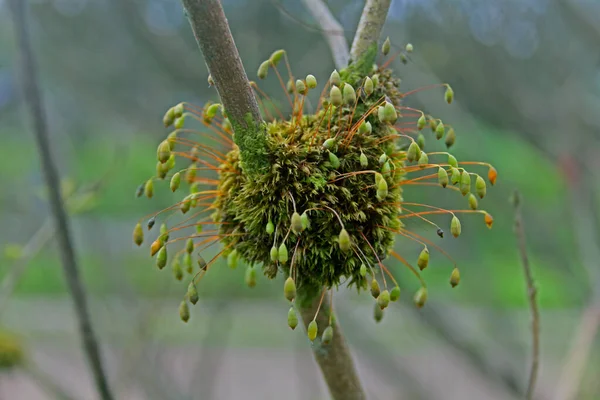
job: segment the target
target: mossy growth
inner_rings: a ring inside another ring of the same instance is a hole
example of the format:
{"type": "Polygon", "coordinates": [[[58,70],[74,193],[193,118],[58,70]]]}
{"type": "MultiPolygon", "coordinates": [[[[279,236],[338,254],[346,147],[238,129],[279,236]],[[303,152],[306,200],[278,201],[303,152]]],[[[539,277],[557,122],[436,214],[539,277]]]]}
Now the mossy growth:
{"type": "MultiPolygon", "coordinates": [[[[348,279],[349,285],[366,286],[367,278],[359,273],[361,264],[373,265],[386,258],[394,243],[395,231],[402,227],[399,219],[405,158],[396,141],[397,133],[388,122],[381,122],[376,113],[387,84],[397,87],[397,82],[387,73],[383,73],[371,96],[365,96],[358,104],[326,105],[317,114],[297,115],[288,120],[275,119],[267,124],[267,151],[271,168],[259,176],[248,176],[240,166],[238,149],[231,150],[222,165],[213,219],[220,224],[220,234],[224,236],[223,242],[228,249],[235,249],[249,264],[262,264],[266,275],[272,278],[276,276],[279,266],[287,275],[292,271],[299,287],[306,285],[333,287],[348,279]],[[270,249],[285,244],[294,259],[284,263],[271,261],[270,249]],[[292,231],[292,217],[294,213],[306,215],[310,224],[299,232],[292,231]],[[348,231],[352,245],[350,251],[342,251],[339,241],[341,229],[348,231]],[[387,196],[378,199],[377,192],[381,178],[387,187],[387,196]],[[267,233],[266,227],[270,220],[277,227],[273,234],[267,233]],[[387,158],[385,167],[378,161],[384,153],[387,158]],[[367,161],[367,167],[359,160],[363,154],[367,161]],[[363,124],[372,128],[358,128],[363,124]]],[[[399,95],[388,99],[399,104],[399,95]]]]}
{"type": "MultiPolygon", "coordinates": [[[[489,228],[494,220],[471,196],[472,182],[480,199],[486,195],[485,179],[466,168],[488,168],[488,182],[494,184],[498,172],[485,162],[460,162],[447,151],[425,151],[427,124],[432,131],[427,135],[439,140],[451,133],[443,142],[449,148],[456,142],[456,132],[443,121],[405,104],[408,97],[421,89],[404,92],[389,66],[393,56],[380,66],[364,63],[359,61],[340,71],[334,71],[320,89],[313,74],[301,79],[293,78],[285,50],[278,50],[258,68],[258,77],[264,80],[272,69],[281,83],[292,111],[288,116],[272,105],[270,99],[255,82],[251,82],[264,114],[264,135],[245,146],[236,147],[234,129],[221,105],[209,103],[202,109],[187,103],[181,103],[169,109],[163,119],[166,126],[176,127],[158,147],[157,175],[141,185],[136,194],[152,197],[152,182],[163,179],[174,193],[187,183],[189,190],[178,203],[151,216],[146,225],[150,231],[157,218],[168,218],[174,213],[191,214],[169,228],[163,223],[158,237],[150,246],[151,256],[157,255],[157,265],[161,270],[167,263],[167,246],[177,248],[177,242],[185,241],[185,246],[168,253],[175,279],[184,280],[184,269],[190,274],[187,294],[179,307],[183,322],[190,318],[188,303],[195,304],[198,300],[195,288],[218,257],[225,257],[229,266],[235,269],[240,259],[249,265],[244,275],[248,286],[255,287],[257,265],[269,279],[280,273],[287,277],[283,295],[289,301],[312,301],[343,285],[369,290],[376,301],[376,320],[381,319],[383,309],[399,299],[401,286],[385,263],[391,258],[408,268],[420,282],[420,289],[412,299],[417,307],[422,307],[427,299],[426,282],[422,275],[429,264],[429,248],[436,249],[449,258],[451,287],[458,286],[460,276],[455,262],[432,241],[444,237],[444,230],[433,219],[443,218],[453,237],[461,235],[461,225],[457,214],[480,214],[489,228]],[[436,186],[465,195],[465,209],[451,210],[410,201],[411,193],[423,186],[436,186]],[[429,239],[405,228],[403,221],[410,218],[435,226],[438,238],[429,239]],[[422,251],[410,256],[400,255],[393,250],[396,236],[422,245],[422,251]],[[203,249],[220,242],[223,248],[215,258],[207,261],[202,256],[203,249]],[[258,174],[249,163],[257,154],[267,166],[258,174]],[[310,113],[305,110],[313,90],[322,90],[310,113]],[[193,139],[191,134],[198,134],[220,143],[214,147],[193,139]],[[277,67],[284,59],[289,77],[286,85],[277,67]],[[204,130],[188,129],[188,119],[203,124],[204,130]],[[179,170],[175,159],[183,159],[188,164],[179,170]],[[192,265],[195,256],[199,267],[192,265]]],[[[141,220],[134,229],[134,242],[140,246],[145,239],[141,220]]],[[[448,84],[439,84],[446,102],[452,103],[455,94],[448,84]]],[[[292,317],[291,329],[298,322],[292,317]]]]}

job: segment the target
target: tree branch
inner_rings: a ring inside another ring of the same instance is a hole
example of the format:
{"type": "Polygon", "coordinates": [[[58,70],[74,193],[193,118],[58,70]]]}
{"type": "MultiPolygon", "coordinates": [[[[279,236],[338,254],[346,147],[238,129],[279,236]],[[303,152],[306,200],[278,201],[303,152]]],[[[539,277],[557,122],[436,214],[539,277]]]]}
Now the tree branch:
{"type": "MultiPolygon", "coordinates": [[[[362,56],[367,53],[370,48],[376,47],[390,7],[391,0],[367,0],[366,4],[363,10],[350,52],[352,61],[356,61],[362,56]]],[[[373,63],[376,52],[373,52],[373,63]]]]}
{"type": "Polygon", "coordinates": [[[520,194],[516,191],[513,196],[513,202],[515,209],[515,219],[514,226],[526,281],[527,288],[527,292],[532,319],[532,358],[526,394],[526,399],[532,400],[538,375],[539,365],[540,329],[540,323],[539,312],[536,298],[537,292],[530,265],[526,247],[525,233],[522,220],[520,200],[520,194]]]}
{"type": "Polygon", "coordinates": [[[312,293],[304,299],[299,298],[297,302],[305,327],[316,317],[319,332],[312,346],[315,359],[321,369],[333,400],[362,400],[367,399],[357,373],[350,353],[338,322],[333,325],[334,333],[332,341],[327,345],[321,344],[321,336],[325,328],[329,326],[330,312],[330,305],[328,299],[324,298],[319,311],[320,296],[312,293]]]}
{"type": "Polygon", "coordinates": [[[247,173],[252,174],[259,172],[268,166],[265,130],[257,101],[252,90],[235,44],[226,18],[219,0],[182,0],[197,42],[203,54],[206,63],[227,114],[232,124],[235,133],[234,140],[240,149],[244,168],[247,173]]]}
{"type": "Polygon", "coordinates": [[[348,44],[345,37],[343,28],[330,11],[326,4],[321,0],[303,0],[304,4],[318,22],[328,43],[337,69],[341,69],[347,66],[350,56],[348,44]]]}
{"type": "Polygon", "coordinates": [[[49,195],[51,210],[55,223],[65,278],[74,303],[84,350],[93,373],[98,393],[103,400],[113,400],[104,371],[96,338],[91,323],[85,291],[79,277],[79,272],[70,235],[70,230],[60,191],[60,179],[50,151],[47,126],[37,79],[37,73],[30,42],[25,12],[26,2],[19,0],[10,0],[9,4],[12,12],[22,77],[22,86],[24,99],[29,108],[33,122],[36,142],[49,195]]]}

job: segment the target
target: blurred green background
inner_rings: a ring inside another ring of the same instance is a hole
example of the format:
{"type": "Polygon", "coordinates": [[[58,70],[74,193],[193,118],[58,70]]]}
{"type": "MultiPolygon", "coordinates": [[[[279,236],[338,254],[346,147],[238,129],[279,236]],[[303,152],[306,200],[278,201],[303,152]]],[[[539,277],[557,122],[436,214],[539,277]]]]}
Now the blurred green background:
{"type": "MultiPolygon", "coordinates": [[[[390,309],[381,325],[373,322],[371,298],[341,291],[336,305],[370,394],[379,399],[518,399],[526,383],[531,343],[526,288],[513,228],[514,210],[508,199],[516,188],[522,195],[527,246],[536,282],[542,322],[542,366],[538,399],[600,399],[600,351],[596,333],[600,317],[600,202],[597,191],[600,184],[600,54],[600,3],[563,0],[419,0],[394,0],[384,32],[398,49],[410,42],[416,47],[407,64],[393,63],[405,91],[440,82],[452,84],[457,100],[449,107],[439,90],[424,91],[408,97],[405,104],[431,113],[454,125],[458,136],[453,153],[460,159],[491,162],[499,172],[498,182],[480,204],[495,217],[494,229],[488,230],[479,216],[464,216],[462,237],[438,240],[432,227],[412,221],[408,227],[440,244],[461,266],[462,284],[452,291],[447,282],[452,265],[435,252],[425,276],[430,288],[430,303],[420,312],[411,307],[411,296],[418,286],[401,266],[388,262],[404,288],[401,304],[390,309]],[[582,363],[572,362],[574,353],[586,355],[582,363]]],[[[166,184],[157,184],[153,200],[133,197],[138,184],[154,174],[156,145],[168,133],[160,123],[165,109],[183,100],[199,105],[218,96],[206,83],[207,70],[178,0],[30,0],[30,27],[41,78],[52,143],[67,195],[77,253],[111,376],[120,398],[228,399],[323,398],[327,398],[302,331],[289,332],[280,284],[261,277],[255,289],[245,288],[243,267],[232,271],[223,263],[212,269],[200,288],[201,301],[187,326],[178,321],[177,308],[186,286],[174,280],[168,268],[158,272],[146,249],[131,244],[131,232],[138,219],[175,202],[166,184]]],[[[77,399],[94,398],[92,383],[85,369],[48,212],[44,187],[30,124],[20,97],[13,28],[6,4],[0,0],[0,224],[0,317],[4,327],[20,334],[38,368],[77,399]]],[[[335,67],[322,32],[301,0],[222,0],[249,79],[254,79],[256,67],[276,49],[285,47],[296,75],[313,74],[323,83],[335,67]]],[[[26,376],[0,377],[0,392],[24,399],[54,398],[47,387],[26,376]]],[[[466,207],[465,198],[436,188],[407,187],[404,198],[448,208],[466,207]]],[[[351,41],[364,2],[333,0],[326,2],[351,41]]],[[[415,261],[420,248],[399,238],[396,251],[415,261]]],[[[267,79],[260,87],[276,99],[285,99],[276,79],[267,79]]],[[[427,148],[443,150],[443,144],[429,140],[427,148]]]]}

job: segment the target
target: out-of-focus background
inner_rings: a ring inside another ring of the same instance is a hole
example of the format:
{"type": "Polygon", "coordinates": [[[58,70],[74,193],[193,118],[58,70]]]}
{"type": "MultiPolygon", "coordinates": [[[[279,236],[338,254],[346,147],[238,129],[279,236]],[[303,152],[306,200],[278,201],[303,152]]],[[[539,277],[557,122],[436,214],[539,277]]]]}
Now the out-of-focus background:
{"type": "MultiPolygon", "coordinates": [[[[461,239],[438,239],[431,227],[414,222],[410,228],[437,241],[461,266],[462,283],[453,291],[447,282],[452,265],[433,253],[431,267],[425,272],[431,299],[419,312],[410,303],[417,284],[395,264],[387,263],[399,274],[404,290],[400,305],[394,304],[379,325],[372,320],[372,299],[341,291],[336,295],[336,310],[372,399],[522,399],[531,359],[530,317],[525,281],[513,228],[514,210],[508,199],[516,188],[521,192],[528,251],[536,281],[541,315],[541,374],[537,390],[537,399],[600,399],[600,345],[596,334],[600,319],[600,112],[600,2],[568,0],[393,0],[384,33],[398,49],[410,41],[415,49],[406,65],[397,60],[393,64],[405,91],[437,83],[451,83],[457,98],[451,106],[444,103],[441,89],[423,91],[409,97],[404,104],[431,112],[454,126],[457,136],[454,152],[460,160],[484,160],[497,166],[499,180],[480,204],[496,217],[493,230],[487,230],[479,217],[464,217],[461,239]]],[[[200,105],[218,96],[207,84],[207,70],[178,0],[28,0],[30,31],[35,49],[54,153],[60,169],[79,260],[111,383],[119,399],[326,399],[326,391],[301,328],[291,333],[286,324],[287,305],[281,294],[281,284],[261,277],[253,290],[244,286],[243,267],[232,271],[222,261],[200,285],[200,301],[187,325],[180,322],[176,311],[186,286],[174,280],[169,270],[158,271],[146,250],[133,245],[130,232],[138,219],[175,201],[165,186],[158,185],[154,199],[134,198],[136,186],[154,174],[156,146],[167,133],[161,122],[165,109],[183,100],[200,105]]],[[[67,394],[74,399],[95,399],[93,384],[82,354],[71,302],[64,281],[31,125],[20,95],[13,24],[5,1],[0,0],[0,326],[19,337],[29,360],[27,368],[0,372],[0,398],[46,400],[67,394]]],[[[296,75],[313,74],[323,83],[334,67],[330,51],[315,20],[300,0],[222,0],[249,78],[274,49],[286,48],[296,75]]],[[[333,0],[326,2],[351,41],[364,1],[333,0]]],[[[464,198],[433,188],[408,189],[405,197],[451,208],[466,206],[464,198]]],[[[420,248],[399,238],[395,249],[415,261],[420,248]]],[[[277,99],[285,99],[276,79],[267,79],[260,87],[277,99]]]]}

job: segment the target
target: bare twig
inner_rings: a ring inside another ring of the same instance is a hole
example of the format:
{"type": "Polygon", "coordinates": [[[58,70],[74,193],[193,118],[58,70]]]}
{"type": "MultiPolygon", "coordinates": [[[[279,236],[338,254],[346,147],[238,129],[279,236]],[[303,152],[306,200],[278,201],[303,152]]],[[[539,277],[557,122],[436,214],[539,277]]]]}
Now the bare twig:
{"type": "Polygon", "coordinates": [[[367,0],[360,19],[356,34],[353,41],[350,53],[353,61],[358,60],[372,45],[378,41],[390,7],[391,0],[367,0]]]}
{"type": "Polygon", "coordinates": [[[326,4],[321,0],[303,0],[304,4],[318,22],[322,29],[331,51],[336,68],[341,69],[347,66],[350,56],[349,47],[345,37],[343,28],[341,25],[332,14],[326,4]]]}
{"type": "Polygon", "coordinates": [[[36,141],[41,160],[44,175],[49,194],[51,210],[55,223],[65,277],[74,303],[84,350],[93,373],[99,396],[105,400],[113,399],[104,371],[97,342],[92,326],[87,304],[87,298],[80,278],[77,264],[70,236],[70,230],[60,191],[60,179],[50,151],[47,126],[37,79],[37,73],[30,43],[25,10],[27,3],[20,0],[10,0],[9,4],[13,14],[13,19],[19,54],[24,99],[29,108],[33,122],[36,141]]]}
{"type": "Polygon", "coordinates": [[[514,227],[526,281],[528,297],[532,320],[532,357],[527,389],[526,394],[526,399],[531,400],[533,396],[538,375],[539,366],[540,330],[540,321],[538,305],[536,300],[537,292],[530,265],[526,247],[526,242],[522,219],[520,195],[516,190],[512,199],[515,209],[515,222],[514,227]]]}
{"type": "Polygon", "coordinates": [[[321,299],[319,295],[312,295],[310,301],[297,301],[303,321],[306,327],[314,319],[316,314],[316,319],[319,330],[317,337],[313,343],[313,352],[315,359],[319,365],[329,389],[331,395],[334,400],[361,400],[366,399],[366,395],[363,389],[357,373],[350,353],[338,322],[334,324],[334,335],[330,344],[324,346],[321,342],[320,336],[325,328],[330,324],[330,306],[326,295],[324,298],[317,316],[317,311],[321,299]]]}
{"type": "Polygon", "coordinates": [[[181,0],[187,12],[191,26],[215,85],[235,132],[234,139],[240,149],[246,172],[251,173],[258,172],[269,165],[266,153],[266,138],[262,120],[257,101],[252,90],[237,49],[230,31],[228,23],[219,0],[181,0]]]}

